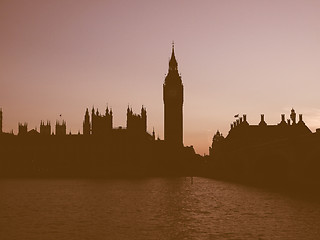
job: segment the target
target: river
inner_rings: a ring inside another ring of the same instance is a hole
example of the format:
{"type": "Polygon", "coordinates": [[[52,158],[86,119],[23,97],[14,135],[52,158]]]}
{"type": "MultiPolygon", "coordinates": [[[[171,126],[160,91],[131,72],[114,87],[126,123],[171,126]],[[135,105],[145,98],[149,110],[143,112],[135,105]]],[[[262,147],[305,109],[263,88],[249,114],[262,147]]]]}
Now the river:
{"type": "Polygon", "coordinates": [[[135,239],[139,240],[162,239],[288,239],[315,239],[320,236],[320,202],[257,188],[203,178],[171,178],[149,178],[145,179],[109,179],[101,180],[79,179],[38,179],[24,180],[18,179],[0,180],[0,240],[7,240],[19,239],[24,240],[45,240],[118,239],[135,239]]]}

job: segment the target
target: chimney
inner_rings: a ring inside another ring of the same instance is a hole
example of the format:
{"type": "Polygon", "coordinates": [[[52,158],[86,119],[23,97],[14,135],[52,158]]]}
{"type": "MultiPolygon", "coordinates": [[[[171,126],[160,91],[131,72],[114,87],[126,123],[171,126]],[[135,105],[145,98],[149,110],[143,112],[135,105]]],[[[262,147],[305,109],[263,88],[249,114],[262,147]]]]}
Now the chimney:
{"type": "Polygon", "coordinates": [[[247,121],[246,116],[246,114],[244,114],[243,117],[243,121],[246,122],[247,121]]]}
{"type": "Polygon", "coordinates": [[[267,126],[267,125],[264,119],[264,114],[261,114],[261,120],[259,124],[259,126],[267,126]]]}
{"type": "Polygon", "coordinates": [[[303,119],[302,114],[299,114],[299,122],[303,122],[303,119]]]}
{"type": "Polygon", "coordinates": [[[281,122],[285,122],[285,114],[281,114],[281,122]]]}

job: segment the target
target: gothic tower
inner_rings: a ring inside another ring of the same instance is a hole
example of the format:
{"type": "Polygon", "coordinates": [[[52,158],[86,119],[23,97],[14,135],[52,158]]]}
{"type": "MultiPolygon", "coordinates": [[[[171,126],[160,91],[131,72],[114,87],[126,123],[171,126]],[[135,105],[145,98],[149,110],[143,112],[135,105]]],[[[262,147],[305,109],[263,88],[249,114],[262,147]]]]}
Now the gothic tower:
{"type": "Polygon", "coordinates": [[[163,85],[164,114],[164,139],[168,144],[177,145],[183,145],[183,86],[182,82],[181,77],[178,72],[178,64],[175,57],[174,48],[174,44],[172,44],[172,51],[171,58],[169,62],[169,69],[163,85]]]}
{"type": "Polygon", "coordinates": [[[40,126],[40,134],[45,135],[51,135],[51,124],[48,120],[46,123],[43,121],[41,121],[40,126]]]}
{"type": "Polygon", "coordinates": [[[56,121],[55,130],[56,136],[62,136],[66,135],[66,122],[63,120],[61,124],[59,121],[56,121]]]}
{"type": "Polygon", "coordinates": [[[90,124],[90,120],[89,111],[87,107],[86,111],[83,124],[83,134],[86,135],[90,135],[91,128],[90,124]]]}
{"type": "Polygon", "coordinates": [[[132,108],[128,108],[130,107],[128,105],[127,112],[127,130],[129,130],[131,132],[138,132],[142,133],[147,131],[147,115],[146,108],[143,106],[142,105],[141,111],[141,115],[133,113],[132,108]]]}
{"type": "Polygon", "coordinates": [[[142,126],[141,124],[143,132],[147,132],[147,115],[146,108],[143,106],[142,105],[141,112],[142,126]]]}

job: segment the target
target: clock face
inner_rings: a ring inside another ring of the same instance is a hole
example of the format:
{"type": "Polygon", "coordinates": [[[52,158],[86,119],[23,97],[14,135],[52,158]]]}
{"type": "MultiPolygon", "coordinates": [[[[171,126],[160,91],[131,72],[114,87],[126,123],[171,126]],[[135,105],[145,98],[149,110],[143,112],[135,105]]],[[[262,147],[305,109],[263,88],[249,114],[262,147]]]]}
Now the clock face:
{"type": "Polygon", "coordinates": [[[177,94],[176,90],[171,89],[170,91],[169,89],[168,95],[171,97],[175,97],[177,94]]]}

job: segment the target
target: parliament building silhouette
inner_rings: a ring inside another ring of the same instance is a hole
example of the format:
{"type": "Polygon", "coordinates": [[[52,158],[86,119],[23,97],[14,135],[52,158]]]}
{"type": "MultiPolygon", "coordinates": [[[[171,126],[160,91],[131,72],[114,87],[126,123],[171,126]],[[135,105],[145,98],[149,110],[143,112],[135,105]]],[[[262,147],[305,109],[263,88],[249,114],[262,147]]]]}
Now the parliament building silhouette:
{"type": "Polygon", "coordinates": [[[292,109],[288,120],[283,113],[279,124],[268,126],[262,113],[259,125],[250,125],[247,120],[247,116],[236,115],[236,120],[231,124],[229,134],[225,138],[219,131],[215,134],[207,157],[196,154],[192,146],[186,148],[183,143],[183,117],[184,87],[179,72],[173,44],[172,53],[169,62],[169,68],[163,84],[164,120],[164,140],[156,139],[154,129],[152,133],[147,133],[147,110],[143,105],[139,114],[133,112],[129,105],[127,111],[126,128],[113,128],[113,111],[107,107],[103,113],[93,107],[85,110],[82,134],[68,134],[66,121],[56,121],[54,129],[50,122],[41,121],[39,131],[35,129],[28,130],[28,123],[18,123],[18,134],[6,133],[2,131],[3,113],[0,108],[0,177],[125,177],[168,176],[204,176],[246,182],[278,184],[311,186],[315,185],[320,186],[320,130],[312,133],[303,120],[302,113],[297,118],[296,111],[292,109]]]}
{"type": "Polygon", "coordinates": [[[147,110],[143,105],[139,114],[134,113],[129,105],[127,109],[127,115],[126,128],[113,128],[113,111],[107,107],[103,114],[93,107],[91,111],[87,108],[84,115],[82,134],[68,134],[66,121],[56,121],[54,131],[51,122],[40,121],[40,132],[36,129],[28,130],[28,123],[18,123],[18,134],[2,133],[2,109],[0,113],[0,148],[2,145],[2,155],[6,157],[1,162],[0,174],[4,175],[10,173],[14,175],[37,176],[98,176],[175,175],[184,175],[192,169],[191,165],[195,164],[195,159],[200,156],[195,154],[193,147],[184,147],[183,142],[183,84],[179,72],[174,50],[174,44],[172,44],[172,53],[169,62],[169,68],[163,86],[164,118],[164,140],[156,139],[154,129],[151,134],[147,132],[147,110]]]}
{"type": "MultiPolygon", "coordinates": [[[[164,117],[164,141],[171,145],[182,146],[183,144],[183,86],[181,78],[178,72],[178,65],[174,51],[174,44],[172,44],[172,51],[171,58],[169,62],[169,69],[163,85],[164,117]]],[[[113,111],[107,107],[104,114],[100,113],[99,110],[92,107],[91,116],[88,107],[86,110],[83,123],[83,135],[87,136],[91,135],[96,136],[112,136],[112,133],[119,131],[126,131],[131,134],[144,137],[150,140],[155,140],[155,132],[153,131],[152,135],[147,132],[147,113],[146,108],[142,106],[140,114],[133,113],[132,109],[128,105],[127,114],[126,128],[113,128],[113,111]]],[[[18,136],[38,135],[43,136],[55,135],[60,136],[67,135],[66,120],[61,122],[57,120],[55,126],[55,132],[52,131],[50,122],[40,121],[40,129],[39,133],[36,128],[28,131],[28,123],[18,123],[18,136]]],[[[2,130],[2,109],[0,109],[0,133],[6,134],[2,130]]]]}

